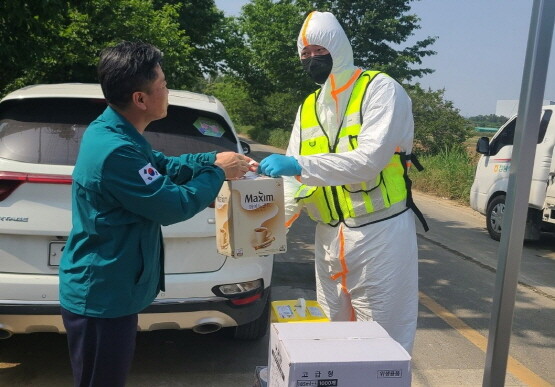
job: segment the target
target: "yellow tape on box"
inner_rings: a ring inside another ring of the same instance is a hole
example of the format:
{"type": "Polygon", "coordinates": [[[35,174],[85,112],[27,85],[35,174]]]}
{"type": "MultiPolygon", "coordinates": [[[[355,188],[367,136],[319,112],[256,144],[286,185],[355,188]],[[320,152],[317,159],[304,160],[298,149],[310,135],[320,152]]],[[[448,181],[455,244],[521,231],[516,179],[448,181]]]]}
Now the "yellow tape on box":
{"type": "Polygon", "coordinates": [[[271,313],[271,318],[272,322],[284,323],[289,322],[328,322],[330,321],[320,306],[317,301],[305,300],[303,297],[296,300],[284,300],[274,301],[270,304],[272,308],[271,313]]]}

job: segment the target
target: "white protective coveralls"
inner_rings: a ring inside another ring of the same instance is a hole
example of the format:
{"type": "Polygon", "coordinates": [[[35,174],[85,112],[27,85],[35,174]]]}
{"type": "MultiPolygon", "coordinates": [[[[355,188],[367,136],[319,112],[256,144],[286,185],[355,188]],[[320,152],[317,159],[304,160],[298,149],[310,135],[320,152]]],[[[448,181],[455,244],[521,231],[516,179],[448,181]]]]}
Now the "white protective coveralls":
{"type": "MultiPolygon", "coordinates": [[[[315,239],[315,255],[317,299],[332,321],[375,320],[411,354],[414,341],[418,309],[418,283],[417,246],[414,212],[408,210],[392,218],[353,229],[342,223],[335,227],[321,223],[317,223],[315,239]],[[340,272],[347,275],[333,280],[340,272]]],[[[299,156],[300,116],[298,112],[286,154],[295,157],[302,168],[301,181],[310,186],[337,186],[374,180],[387,164],[398,147],[407,154],[411,154],[413,139],[413,121],[411,100],[401,85],[387,75],[379,74],[372,81],[364,98],[362,108],[363,120],[357,150],[341,153],[330,153],[306,156],[299,156]]],[[[332,13],[313,12],[306,19],[298,39],[298,52],[308,45],[321,45],[330,52],[333,62],[331,73],[323,86],[317,101],[317,114],[323,129],[328,135],[331,143],[335,142],[354,82],[342,90],[358,69],[354,66],[352,48],[344,31],[332,13]]],[[[293,197],[300,183],[292,177],[285,177],[286,220],[290,226],[302,209],[293,197]]]]}

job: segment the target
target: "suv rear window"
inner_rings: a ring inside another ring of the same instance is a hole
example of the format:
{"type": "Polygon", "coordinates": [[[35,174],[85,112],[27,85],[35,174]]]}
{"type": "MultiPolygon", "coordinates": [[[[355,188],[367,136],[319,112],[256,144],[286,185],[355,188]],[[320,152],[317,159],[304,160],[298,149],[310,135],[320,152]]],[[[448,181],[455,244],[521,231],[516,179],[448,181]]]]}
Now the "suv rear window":
{"type": "MultiPolygon", "coordinates": [[[[83,133],[89,124],[101,114],[106,107],[105,101],[100,99],[72,98],[28,98],[30,99],[5,101],[0,106],[0,158],[23,162],[43,164],[74,165],[83,133]]],[[[175,156],[185,153],[196,153],[214,151],[237,151],[236,140],[230,128],[223,118],[215,114],[178,106],[169,105],[168,116],[149,125],[144,134],[154,149],[162,152],[168,156],[175,156]]]]}

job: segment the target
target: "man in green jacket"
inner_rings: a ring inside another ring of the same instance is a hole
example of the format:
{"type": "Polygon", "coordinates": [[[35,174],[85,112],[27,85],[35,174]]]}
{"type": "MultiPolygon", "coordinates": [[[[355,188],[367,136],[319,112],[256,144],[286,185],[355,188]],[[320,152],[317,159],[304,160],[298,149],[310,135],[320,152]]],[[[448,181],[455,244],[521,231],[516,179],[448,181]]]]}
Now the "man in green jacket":
{"type": "Polygon", "coordinates": [[[142,134],[149,123],[167,116],[168,91],[161,65],[162,53],[154,46],[144,43],[123,42],[103,50],[98,67],[99,81],[109,106],[87,129],[83,137],[73,175],[72,198],[72,228],[60,266],[60,299],[62,315],[67,334],[75,386],[123,386],[129,372],[135,347],[138,313],[149,305],[164,287],[164,254],[161,227],[189,219],[213,202],[226,178],[236,178],[257,167],[248,157],[232,152],[192,154],[170,157],[153,150],[142,134]]]}

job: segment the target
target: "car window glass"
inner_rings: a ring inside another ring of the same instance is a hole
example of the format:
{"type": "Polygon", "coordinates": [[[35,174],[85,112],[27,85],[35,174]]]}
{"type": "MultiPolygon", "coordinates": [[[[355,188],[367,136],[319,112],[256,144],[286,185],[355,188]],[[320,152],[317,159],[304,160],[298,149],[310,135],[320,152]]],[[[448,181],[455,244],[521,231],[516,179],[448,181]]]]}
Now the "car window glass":
{"type": "Polygon", "coordinates": [[[158,150],[168,156],[176,156],[185,153],[197,153],[215,151],[237,151],[236,141],[232,131],[227,124],[220,116],[206,112],[199,112],[196,110],[179,106],[170,105],[168,108],[168,114],[166,118],[152,122],[146,129],[144,136],[154,149],[158,150]],[[211,125],[201,125],[207,123],[211,125]]]}
{"type": "Polygon", "coordinates": [[[514,132],[516,124],[516,117],[510,121],[496,137],[491,141],[489,151],[489,155],[496,155],[503,146],[509,145],[513,145],[514,136],[514,132]]]}
{"type": "MultiPolygon", "coordinates": [[[[496,155],[503,147],[509,145],[513,145],[514,140],[514,136],[516,125],[517,119],[515,118],[510,121],[496,137],[491,141],[489,151],[490,156],[496,155]]],[[[539,131],[538,136],[538,144],[542,142],[545,136],[548,125],[552,114],[552,110],[544,110],[540,123],[539,131]]]]}
{"type": "Polygon", "coordinates": [[[83,133],[89,123],[97,117],[105,108],[105,103],[101,100],[55,98],[51,99],[41,98],[29,98],[31,99],[4,101],[0,107],[0,158],[30,163],[70,165],[74,164],[83,133]]]}
{"type": "MultiPolygon", "coordinates": [[[[0,158],[23,162],[45,164],[74,165],[78,153],[80,141],[87,126],[101,114],[106,106],[104,100],[80,98],[31,98],[22,100],[4,101],[0,107],[0,158]]],[[[154,149],[162,152],[168,156],[175,156],[185,153],[193,153],[230,150],[237,151],[236,140],[230,128],[222,117],[215,114],[177,106],[168,106],[168,117],[150,124],[145,133],[145,137],[151,144],[154,149]],[[198,128],[199,118],[211,124],[212,131],[203,131],[198,128]]]]}

